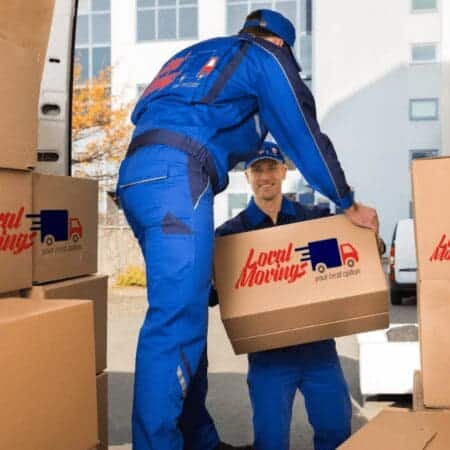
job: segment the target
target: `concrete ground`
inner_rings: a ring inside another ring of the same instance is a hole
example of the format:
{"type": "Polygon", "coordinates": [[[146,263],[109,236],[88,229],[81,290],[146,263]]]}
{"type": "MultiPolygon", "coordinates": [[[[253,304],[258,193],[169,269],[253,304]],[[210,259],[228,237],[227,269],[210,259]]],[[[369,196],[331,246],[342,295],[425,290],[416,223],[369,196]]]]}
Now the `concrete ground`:
{"type": "MultiPolygon", "coordinates": [[[[130,422],[135,351],[138,332],[146,310],[145,290],[138,288],[113,288],[110,292],[109,305],[108,346],[110,450],[131,450],[131,435],[130,422]]],[[[220,320],[218,308],[210,309],[209,348],[209,389],[208,406],[223,440],[235,444],[252,443],[251,411],[246,382],[247,361],[245,356],[234,355],[220,320]]],[[[371,398],[363,404],[359,386],[358,349],[355,335],[337,339],[340,358],[351,392],[353,407],[353,431],[357,430],[382,409],[398,400],[405,401],[405,398],[371,398]]],[[[299,394],[295,401],[291,432],[291,448],[297,450],[313,450],[312,441],[312,433],[306,417],[302,398],[299,394]]],[[[404,305],[391,308],[391,323],[417,323],[415,299],[410,299],[404,305]]]]}

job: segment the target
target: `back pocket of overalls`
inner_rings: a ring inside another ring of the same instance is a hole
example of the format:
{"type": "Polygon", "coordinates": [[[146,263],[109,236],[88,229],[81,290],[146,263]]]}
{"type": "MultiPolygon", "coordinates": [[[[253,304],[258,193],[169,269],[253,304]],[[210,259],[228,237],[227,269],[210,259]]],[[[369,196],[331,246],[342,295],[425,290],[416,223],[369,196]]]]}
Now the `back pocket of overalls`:
{"type": "Polygon", "coordinates": [[[134,186],[165,180],[169,177],[169,168],[167,163],[159,164],[149,168],[147,165],[140,165],[140,166],[129,163],[124,169],[122,173],[122,167],[121,170],[118,186],[118,191],[134,186]]]}

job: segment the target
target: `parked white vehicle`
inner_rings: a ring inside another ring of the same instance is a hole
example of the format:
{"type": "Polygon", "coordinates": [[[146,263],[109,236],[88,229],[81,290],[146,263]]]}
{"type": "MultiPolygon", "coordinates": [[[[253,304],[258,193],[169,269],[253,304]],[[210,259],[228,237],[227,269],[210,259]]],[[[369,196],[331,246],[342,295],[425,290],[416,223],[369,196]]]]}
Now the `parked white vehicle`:
{"type": "Polygon", "coordinates": [[[416,251],[414,231],[414,224],[413,219],[402,219],[397,222],[393,235],[390,251],[390,258],[389,263],[390,271],[389,275],[390,283],[390,291],[391,303],[395,305],[401,305],[403,297],[416,295],[416,288],[417,266],[416,251]]]}

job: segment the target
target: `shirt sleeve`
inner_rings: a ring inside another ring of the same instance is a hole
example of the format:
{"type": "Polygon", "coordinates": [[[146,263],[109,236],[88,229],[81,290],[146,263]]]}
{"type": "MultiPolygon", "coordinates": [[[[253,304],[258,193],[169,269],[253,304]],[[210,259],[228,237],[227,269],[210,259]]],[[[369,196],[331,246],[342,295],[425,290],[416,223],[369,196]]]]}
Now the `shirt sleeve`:
{"type": "Polygon", "coordinates": [[[298,67],[287,49],[280,48],[259,39],[254,43],[262,50],[259,55],[253,54],[252,62],[256,71],[255,84],[255,93],[258,99],[259,110],[262,119],[283,151],[293,162],[311,186],[334,202],[344,210],[353,204],[353,193],[348,185],[331,140],[321,131],[317,120],[315,102],[312,94],[300,77],[298,71],[298,67]]]}

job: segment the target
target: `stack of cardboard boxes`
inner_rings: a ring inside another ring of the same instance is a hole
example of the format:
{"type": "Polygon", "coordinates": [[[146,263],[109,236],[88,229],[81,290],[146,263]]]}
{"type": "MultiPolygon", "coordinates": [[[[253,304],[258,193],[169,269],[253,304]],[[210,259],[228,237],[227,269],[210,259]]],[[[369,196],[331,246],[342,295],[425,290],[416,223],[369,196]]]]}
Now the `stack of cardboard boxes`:
{"type": "Polygon", "coordinates": [[[446,450],[450,449],[450,258],[450,214],[448,208],[448,199],[450,195],[450,157],[414,161],[412,171],[413,181],[414,214],[418,268],[418,303],[419,335],[421,358],[421,372],[416,372],[414,376],[413,409],[389,408],[383,411],[372,421],[364,427],[339,449],[346,450],[354,450],[358,449],[446,450]]]}
{"type": "Polygon", "coordinates": [[[106,352],[107,277],[95,275],[97,268],[97,185],[96,181],[60,176],[49,176],[34,172],[37,143],[38,96],[55,0],[16,0],[0,4],[0,48],[5,69],[1,71],[0,93],[2,100],[0,104],[0,281],[0,388],[0,448],[40,450],[59,448],[74,450],[107,449],[107,393],[106,352]]]}

